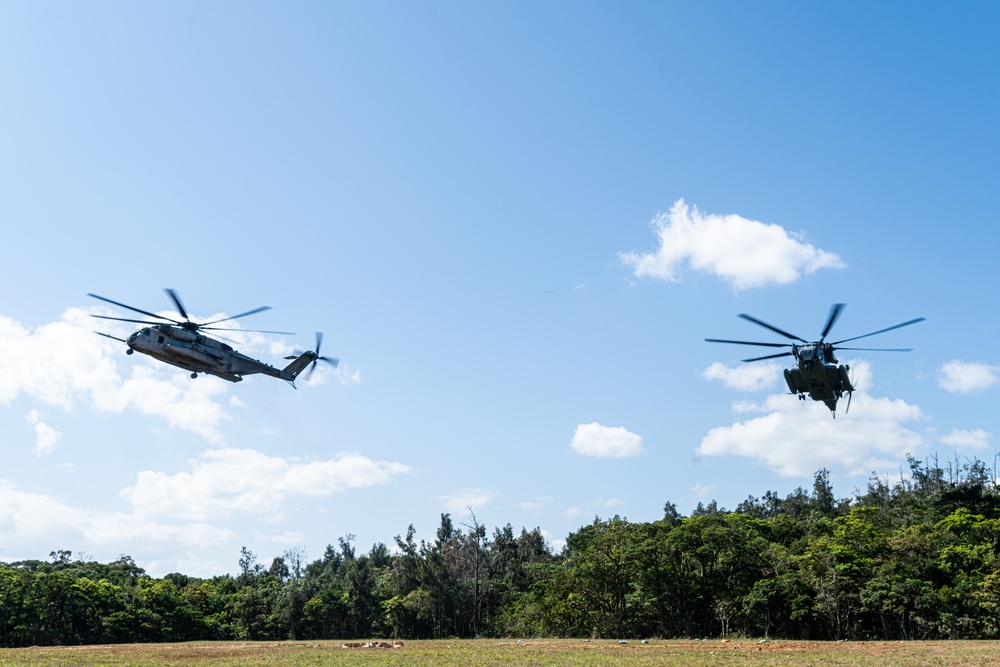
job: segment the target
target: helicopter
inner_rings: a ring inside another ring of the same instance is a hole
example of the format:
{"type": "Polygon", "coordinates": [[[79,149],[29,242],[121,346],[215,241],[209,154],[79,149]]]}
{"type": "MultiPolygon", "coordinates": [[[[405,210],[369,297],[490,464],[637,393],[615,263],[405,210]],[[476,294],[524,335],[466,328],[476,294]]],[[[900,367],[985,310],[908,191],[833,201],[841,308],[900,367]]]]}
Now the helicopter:
{"type": "Polygon", "coordinates": [[[848,401],[845,413],[849,410],[851,395],[855,389],[850,378],[850,369],[848,365],[840,365],[835,355],[835,350],[852,350],[906,352],[913,348],[855,348],[837,347],[842,343],[857,340],[914,324],[926,320],[921,317],[870,333],[833,342],[824,341],[845,307],[842,302],[832,306],[819,340],[810,342],[747,314],[739,314],[742,318],[799,343],[769,343],[705,338],[707,342],[774,347],[791,347],[790,351],[741,360],[747,362],[790,356],[795,358],[797,366],[783,371],[783,375],[790,392],[805,401],[807,395],[815,401],[823,401],[836,419],[837,402],[846,392],[848,401]]]}
{"type": "Polygon", "coordinates": [[[268,310],[271,306],[264,306],[233,316],[202,323],[191,321],[175,289],[164,290],[172,301],[183,321],[145,311],[92,293],[87,296],[154,318],[158,321],[143,320],[97,315],[91,315],[96,318],[149,325],[133,333],[126,339],[101,332],[95,332],[102,336],[123,342],[128,346],[126,354],[131,355],[136,351],[168,364],[190,371],[192,380],[200,373],[212,375],[234,383],[242,381],[244,375],[260,373],[287,381],[294,387],[295,380],[308,365],[307,379],[314,371],[318,361],[323,361],[337,368],[339,359],[321,356],[322,333],[316,332],[316,350],[295,353],[285,358],[293,361],[283,368],[278,368],[242,354],[226,343],[204,334],[207,331],[236,331],[288,335],[294,335],[288,332],[235,329],[211,326],[268,310]]]}

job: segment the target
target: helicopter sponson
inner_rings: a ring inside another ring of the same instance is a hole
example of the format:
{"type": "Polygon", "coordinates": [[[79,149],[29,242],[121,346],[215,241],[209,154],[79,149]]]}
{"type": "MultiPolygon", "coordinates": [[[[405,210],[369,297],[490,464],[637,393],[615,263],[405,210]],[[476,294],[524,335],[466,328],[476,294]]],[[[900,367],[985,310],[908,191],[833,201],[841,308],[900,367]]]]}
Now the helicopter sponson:
{"type": "Polygon", "coordinates": [[[168,354],[181,356],[194,361],[208,365],[219,365],[222,359],[198,349],[181,345],[167,344],[162,346],[162,350],[168,354]]]}

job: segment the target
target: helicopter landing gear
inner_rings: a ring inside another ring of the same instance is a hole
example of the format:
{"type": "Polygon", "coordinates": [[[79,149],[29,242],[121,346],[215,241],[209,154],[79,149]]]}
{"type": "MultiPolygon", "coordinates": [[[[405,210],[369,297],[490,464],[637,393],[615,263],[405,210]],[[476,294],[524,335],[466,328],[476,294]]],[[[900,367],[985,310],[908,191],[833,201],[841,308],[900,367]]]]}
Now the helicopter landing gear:
{"type": "Polygon", "coordinates": [[[134,352],[135,351],[131,348],[130,348],[126,350],[126,354],[128,355],[132,355],[134,352]]]}
{"type": "Polygon", "coordinates": [[[192,379],[196,379],[198,375],[198,374],[194,372],[190,374],[192,379]]]}

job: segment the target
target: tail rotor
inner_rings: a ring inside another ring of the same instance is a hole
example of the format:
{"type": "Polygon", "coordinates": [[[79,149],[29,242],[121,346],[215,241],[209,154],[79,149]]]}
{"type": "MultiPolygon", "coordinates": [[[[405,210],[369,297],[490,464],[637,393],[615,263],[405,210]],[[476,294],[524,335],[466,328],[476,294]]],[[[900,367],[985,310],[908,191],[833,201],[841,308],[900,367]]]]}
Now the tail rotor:
{"type": "Polygon", "coordinates": [[[317,365],[318,361],[323,361],[329,364],[335,368],[337,368],[339,364],[339,359],[334,357],[325,357],[320,355],[320,351],[323,338],[323,332],[316,332],[316,348],[313,352],[315,357],[306,375],[306,381],[310,378],[317,365]]]}
{"type": "Polygon", "coordinates": [[[855,378],[852,370],[850,379],[851,381],[851,389],[848,393],[848,398],[847,405],[845,409],[845,416],[849,411],[849,410],[853,393],[857,388],[854,382],[855,378]]]}
{"type": "Polygon", "coordinates": [[[323,339],[323,332],[316,332],[316,345],[315,350],[302,352],[296,351],[296,353],[284,358],[289,359],[296,359],[305,356],[312,359],[312,362],[304,377],[307,382],[315,370],[318,362],[322,361],[329,364],[335,368],[339,366],[339,359],[334,357],[329,357],[321,356],[320,352],[323,339]]]}

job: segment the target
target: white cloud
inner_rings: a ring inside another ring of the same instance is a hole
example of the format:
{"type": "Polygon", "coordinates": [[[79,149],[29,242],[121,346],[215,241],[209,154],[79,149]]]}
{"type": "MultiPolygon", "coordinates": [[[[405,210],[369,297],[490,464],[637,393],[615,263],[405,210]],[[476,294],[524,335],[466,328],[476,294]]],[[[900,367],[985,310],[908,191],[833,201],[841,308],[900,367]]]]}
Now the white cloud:
{"type": "Polygon", "coordinates": [[[717,485],[707,485],[697,484],[692,488],[692,492],[698,497],[702,499],[709,499],[713,492],[717,485]]]}
{"type": "Polygon", "coordinates": [[[643,437],[630,432],[623,427],[607,427],[594,422],[577,426],[570,445],[571,449],[578,454],[601,458],[614,458],[633,457],[641,455],[644,451],[642,447],[643,437]]]}
{"type": "Polygon", "coordinates": [[[749,400],[739,400],[732,403],[731,407],[734,413],[739,414],[744,414],[753,413],[759,411],[759,403],[749,400]]]}
{"type": "MultiPolygon", "coordinates": [[[[923,416],[920,409],[901,400],[875,397],[860,389],[854,393],[849,415],[842,412],[835,421],[823,403],[809,400],[803,402],[791,395],[771,395],[754,407],[759,416],[724,427],[713,428],[703,439],[695,452],[702,456],[740,456],[750,458],[783,476],[808,476],[823,468],[842,470],[849,474],[866,474],[879,467],[896,463],[908,453],[916,452],[924,444],[921,435],[907,427],[908,423],[920,421],[923,416]]],[[[866,361],[852,363],[856,387],[873,387],[871,368],[866,361]]],[[[749,404],[742,401],[741,410],[749,411],[749,404]]],[[[838,407],[844,407],[847,400],[843,400],[838,407]]]]}
{"type": "Polygon", "coordinates": [[[523,501],[518,504],[519,509],[536,514],[541,513],[553,500],[551,497],[546,496],[535,499],[536,500],[523,501]]]}
{"type": "Polygon", "coordinates": [[[8,482],[0,479],[0,543],[7,545],[31,543],[52,545],[85,543],[92,547],[103,547],[123,552],[132,544],[146,548],[157,545],[169,545],[184,548],[203,548],[217,546],[232,538],[232,532],[206,523],[175,525],[153,521],[131,514],[81,509],[69,506],[55,498],[41,494],[22,491],[8,482]]]}
{"type": "Polygon", "coordinates": [[[660,215],[651,222],[659,241],[659,248],[653,253],[619,253],[620,258],[627,264],[633,266],[636,277],[649,277],[675,282],[680,280],[681,265],[686,261],[691,269],[713,274],[730,283],[738,290],[777,284],[791,283],[822,268],[842,268],[847,265],[836,254],[819,249],[806,242],[803,234],[789,231],[775,224],[768,224],[734,215],[703,214],[695,207],[688,205],[680,198],[667,214],[660,215]]]}
{"type": "Polygon", "coordinates": [[[36,438],[36,443],[34,451],[38,456],[49,454],[53,452],[57,443],[62,436],[61,432],[54,429],[43,422],[39,422],[35,424],[36,438]]]}
{"type": "Polygon", "coordinates": [[[983,390],[992,386],[1000,380],[1000,367],[981,363],[967,363],[956,360],[952,360],[942,365],[937,372],[938,385],[947,392],[965,394],[983,390]]]}
{"type": "Polygon", "coordinates": [[[612,509],[618,507],[622,504],[620,499],[616,498],[610,498],[606,499],[598,499],[587,502],[582,505],[567,508],[562,514],[567,518],[574,518],[590,514],[595,514],[602,509],[612,509]]]}
{"type": "Polygon", "coordinates": [[[354,370],[347,364],[342,363],[336,370],[334,376],[341,385],[361,384],[361,375],[360,371],[354,370]]]}
{"type": "MultiPolygon", "coordinates": [[[[193,382],[186,374],[156,362],[142,363],[137,356],[125,357],[123,344],[93,334],[94,321],[83,309],[71,308],[59,320],[42,326],[32,331],[10,318],[0,315],[0,404],[8,404],[22,394],[42,403],[70,411],[79,403],[98,411],[117,413],[130,409],[165,419],[173,427],[190,431],[216,442],[222,440],[218,428],[228,418],[218,398],[226,391],[225,382],[193,382]],[[116,362],[128,359],[124,378],[116,362]]],[[[115,324],[102,325],[105,330],[120,336],[127,334],[115,324]]]]}
{"type": "Polygon", "coordinates": [[[317,497],[352,489],[387,484],[397,475],[411,472],[408,467],[400,463],[377,461],[355,454],[343,454],[335,459],[305,462],[271,456],[249,449],[222,448],[203,452],[190,463],[192,470],[171,475],[161,472],[139,471],[134,485],[123,490],[121,495],[131,504],[136,516],[171,516],[194,521],[228,517],[235,512],[254,514],[265,520],[280,520],[282,506],[288,496],[299,495],[317,497]]]}
{"type": "Polygon", "coordinates": [[[33,451],[38,456],[50,454],[54,451],[55,447],[62,435],[61,433],[42,421],[41,416],[37,409],[32,409],[26,416],[27,420],[34,425],[36,436],[36,443],[33,451]]]}
{"type": "Polygon", "coordinates": [[[721,380],[727,387],[741,391],[758,391],[771,388],[775,385],[782,372],[782,366],[774,363],[749,363],[734,367],[729,367],[716,361],[702,372],[702,378],[710,380],[721,380]]]}
{"type": "Polygon", "coordinates": [[[963,430],[959,429],[953,429],[950,433],[940,438],[941,442],[958,448],[966,448],[976,450],[982,450],[989,449],[992,441],[992,435],[988,432],[982,429],[963,430]]]}
{"type": "MultiPolygon", "coordinates": [[[[131,506],[126,512],[77,508],[53,496],[23,490],[0,478],[0,540],[4,560],[31,558],[62,546],[102,552],[108,559],[125,552],[145,562],[150,573],[180,571],[197,576],[212,576],[232,565],[206,560],[206,555],[214,550],[231,547],[237,533],[219,523],[238,511],[248,514],[261,523],[268,523],[281,514],[284,503],[296,496],[321,496],[353,488],[385,483],[410,469],[400,464],[377,462],[355,455],[342,455],[333,461],[302,462],[270,457],[247,450],[211,450],[192,462],[190,471],[171,476],[153,472],[139,473],[136,484],[120,493],[131,506]]],[[[304,535],[279,525],[263,540],[288,546],[303,542],[304,535]]]]}
{"type": "MultiPolygon", "coordinates": [[[[331,379],[336,382],[342,385],[347,386],[361,383],[361,376],[360,372],[352,368],[347,364],[341,363],[336,367],[322,362],[318,363],[314,372],[304,379],[305,384],[312,386],[316,386],[324,384],[331,379]]],[[[308,367],[304,374],[309,372],[308,367]]]]}
{"type": "Polygon", "coordinates": [[[224,410],[220,400],[227,389],[225,385],[208,377],[201,381],[193,381],[187,375],[174,373],[167,369],[155,369],[137,365],[132,371],[132,376],[114,387],[107,387],[110,391],[97,402],[95,407],[112,412],[121,412],[128,408],[136,409],[144,414],[155,416],[165,419],[170,426],[195,433],[214,443],[223,442],[219,427],[231,418],[224,410]]]}
{"type": "Polygon", "coordinates": [[[460,515],[464,516],[468,514],[470,508],[474,511],[482,507],[491,503],[495,498],[496,494],[490,490],[477,488],[467,488],[448,495],[438,496],[437,500],[441,501],[444,509],[449,513],[456,516],[460,515]]]}
{"type": "Polygon", "coordinates": [[[565,539],[555,539],[551,532],[545,529],[539,528],[539,532],[541,533],[545,544],[550,552],[557,555],[561,553],[565,547],[567,542],[565,539]]]}
{"type": "Polygon", "coordinates": [[[112,362],[105,352],[107,345],[88,328],[83,326],[87,319],[83,311],[72,309],[67,311],[59,321],[45,325],[32,332],[19,323],[5,316],[0,316],[0,403],[8,404],[21,393],[26,393],[45,403],[70,410],[77,395],[97,392],[102,387],[118,379],[112,362]]]}
{"type": "Polygon", "coordinates": [[[302,544],[308,537],[300,532],[292,531],[284,531],[276,534],[267,534],[259,533],[255,534],[255,538],[264,542],[269,542],[289,548],[302,544]]]}

